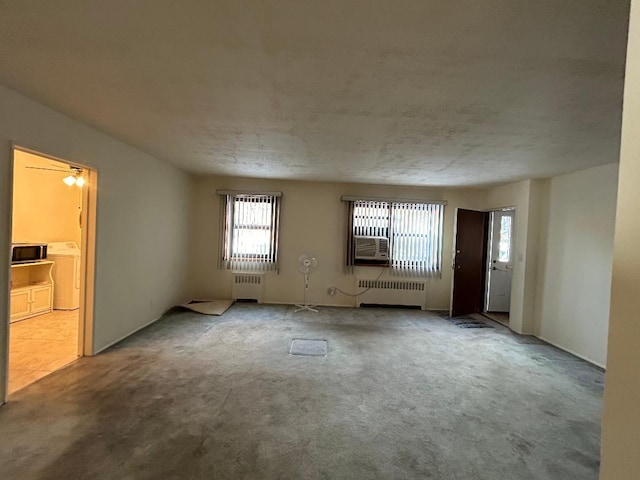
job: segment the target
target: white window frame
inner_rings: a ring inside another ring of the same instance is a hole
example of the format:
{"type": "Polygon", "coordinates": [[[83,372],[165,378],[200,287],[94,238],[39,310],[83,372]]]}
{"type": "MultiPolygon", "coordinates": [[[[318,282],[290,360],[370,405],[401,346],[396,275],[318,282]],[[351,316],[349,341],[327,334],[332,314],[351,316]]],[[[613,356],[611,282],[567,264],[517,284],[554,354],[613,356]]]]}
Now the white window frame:
{"type": "Polygon", "coordinates": [[[257,271],[278,270],[279,219],[280,215],[281,194],[273,192],[262,193],[256,192],[241,192],[219,191],[218,195],[222,195],[220,253],[220,267],[225,269],[244,272],[251,271],[257,271]],[[241,243],[249,242],[244,234],[252,230],[257,231],[263,230],[268,232],[269,243],[253,250],[241,249],[241,243]],[[257,210],[251,206],[261,206],[257,210]]]}

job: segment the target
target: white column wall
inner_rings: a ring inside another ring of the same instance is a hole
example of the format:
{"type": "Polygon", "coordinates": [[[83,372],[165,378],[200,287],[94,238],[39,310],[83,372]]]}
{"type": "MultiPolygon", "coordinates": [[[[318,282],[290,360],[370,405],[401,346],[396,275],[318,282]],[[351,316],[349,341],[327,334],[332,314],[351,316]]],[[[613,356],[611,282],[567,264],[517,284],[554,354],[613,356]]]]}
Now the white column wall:
{"type": "Polygon", "coordinates": [[[636,480],[640,472],[640,264],[640,148],[640,1],[632,0],[625,84],[620,166],[613,257],[610,318],[602,432],[601,480],[636,480]]]}
{"type": "Polygon", "coordinates": [[[98,186],[94,334],[93,343],[95,352],[100,350],[156,319],[170,306],[184,299],[186,294],[191,179],[187,174],[170,165],[41,105],[11,90],[0,86],[0,253],[0,325],[0,400],[5,399],[8,331],[9,255],[11,206],[11,143],[72,162],[82,164],[97,170],[99,178],[98,186]]]}

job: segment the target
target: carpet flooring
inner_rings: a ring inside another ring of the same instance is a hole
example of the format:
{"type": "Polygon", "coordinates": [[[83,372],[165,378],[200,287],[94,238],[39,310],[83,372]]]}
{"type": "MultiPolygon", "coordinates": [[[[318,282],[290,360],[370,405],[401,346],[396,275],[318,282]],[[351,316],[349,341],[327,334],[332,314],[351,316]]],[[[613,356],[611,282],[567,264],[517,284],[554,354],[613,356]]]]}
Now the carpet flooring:
{"type": "Polygon", "coordinates": [[[603,379],[602,370],[533,338],[525,342],[500,325],[492,329],[462,329],[431,313],[412,310],[321,308],[319,313],[293,313],[294,307],[236,304],[218,318],[182,311],[173,313],[94,358],[83,358],[14,394],[0,412],[0,479],[365,479],[508,480],[529,479],[594,480],[598,478],[603,379]],[[326,339],[329,347],[327,357],[288,355],[294,338],[326,339]]]}

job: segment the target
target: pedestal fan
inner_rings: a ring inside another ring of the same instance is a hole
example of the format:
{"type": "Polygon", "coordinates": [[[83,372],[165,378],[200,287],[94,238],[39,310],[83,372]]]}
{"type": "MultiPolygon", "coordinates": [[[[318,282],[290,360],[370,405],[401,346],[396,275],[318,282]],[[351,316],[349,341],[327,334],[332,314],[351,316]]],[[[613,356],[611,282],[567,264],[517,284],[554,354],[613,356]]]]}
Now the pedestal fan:
{"type": "Polygon", "coordinates": [[[317,259],[307,253],[301,254],[298,259],[298,271],[304,275],[304,303],[295,305],[298,307],[295,312],[306,310],[318,313],[318,310],[314,306],[309,304],[307,299],[309,282],[309,275],[314,272],[318,264],[317,259]]]}

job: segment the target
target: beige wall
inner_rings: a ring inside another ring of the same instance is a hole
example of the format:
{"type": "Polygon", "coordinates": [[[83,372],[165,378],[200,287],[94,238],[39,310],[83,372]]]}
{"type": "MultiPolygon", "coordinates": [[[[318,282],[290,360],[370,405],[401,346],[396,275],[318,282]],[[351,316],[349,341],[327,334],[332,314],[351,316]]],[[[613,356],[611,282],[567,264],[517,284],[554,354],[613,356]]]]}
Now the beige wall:
{"type": "Polygon", "coordinates": [[[68,118],[10,90],[0,87],[0,251],[5,252],[0,258],[0,398],[4,398],[6,383],[5,369],[7,359],[9,254],[11,213],[10,209],[12,168],[10,142],[74,163],[81,164],[97,169],[99,181],[97,203],[94,349],[100,350],[157,318],[169,307],[186,298],[187,268],[186,256],[189,249],[189,221],[191,178],[183,172],[140,151],[68,118]]]}
{"type": "MultiPolygon", "coordinates": [[[[327,288],[333,285],[350,292],[354,292],[354,275],[343,274],[345,218],[344,206],[340,199],[342,195],[361,195],[412,198],[424,200],[446,200],[443,251],[443,278],[429,280],[427,295],[427,306],[434,309],[448,309],[450,301],[453,218],[456,207],[474,208],[482,202],[482,190],[398,187],[374,185],[325,183],[247,179],[228,177],[209,177],[197,179],[195,188],[194,242],[192,272],[192,291],[196,297],[231,297],[231,274],[217,269],[219,214],[219,199],[215,194],[216,189],[283,191],[280,238],[280,274],[266,273],[265,302],[292,303],[301,302],[303,298],[302,276],[297,270],[297,257],[306,250],[319,258],[319,267],[311,279],[309,299],[314,304],[353,306],[355,299],[339,294],[333,297],[328,295],[327,288]]],[[[380,269],[360,267],[354,273],[359,276],[376,277],[380,269]]]]}
{"type": "Polygon", "coordinates": [[[68,165],[21,151],[16,151],[14,158],[12,242],[42,242],[46,243],[68,241],[73,241],[80,246],[81,232],[79,218],[82,201],[82,189],[74,185],[69,187],[61,180],[69,174],[50,170],[59,169],[69,171],[68,165]]]}
{"type": "MultiPolygon", "coordinates": [[[[554,225],[561,224],[565,215],[577,215],[576,209],[586,214],[593,203],[602,208],[602,217],[609,213],[608,222],[600,222],[599,240],[605,245],[612,240],[612,210],[611,197],[615,191],[615,165],[576,174],[578,178],[599,178],[606,170],[610,175],[597,187],[586,182],[572,182],[572,177],[547,180],[528,180],[489,189],[444,189],[246,179],[229,177],[208,177],[195,180],[194,250],[191,289],[196,297],[231,297],[231,273],[217,269],[219,212],[219,198],[215,194],[216,189],[283,191],[281,230],[281,273],[266,273],[265,302],[292,303],[301,302],[303,293],[301,276],[297,271],[296,257],[306,250],[320,258],[320,266],[311,281],[310,302],[320,305],[354,306],[354,299],[343,295],[329,296],[326,288],[334,286],[353,293],[355,276],[374,278],[381,271],[377,268],[357,268],[354,275],[343,274],[344,228],[344,211],[340,197],[345,194],[446,200],[443,248],[443,278],[429,280],[426,304],[431,309],[448,309],[451,291],[451,265],[453,257],[455,207],[485,210],[507,207],[516,207],[515,240],[515,256],[511,300],[510,327],[518,333],[548,335],[548,339],[560,347],[577,353],[598,364],[603,363],[600,348],[606,331],[607,316],[601,313],[608,305],[606,295],[610,265],[610,250],[605,249],[598,258],[593,251],[584,250],[593,285],[600,285],[599,294],[590,298],[604,302],[590,308],[591,302],[584,302],[583,308],[574,308],[575,302],[572,297],[558,299],[551,296],[560,281],[566,283],[585,268],[585,262],[575,249],[562,260],[563,278],[558,277],[548,258],[541,257],[550,270],[545,270],[545,278],[538,278],[538,249],[547,244],[540,231],[545,225],[551,191],[546,185],[553,184],[553,203],[563,202],[562,191],[566,186],[566,201],[570,200],[571,195],[585,197],[584,203],[566,208],[563,204],[553,216],[554,225]],[[577,334],[570,341],[556,332],[569,332],[572,326],[565,324],[572,311],[576,316],[586,312],[587,330],[577,334]],[[544,311],[544,322],[540,322],[537,301],[544,293],[551,306],[544,311]],[[557,308],[564,309],[564,317],[556,318],[557,308]]],[[[580,232],[572,231],[566,239],[554,229],[551,243],[568,242],[576,235],[581,239],[580,232]]],[[[585,294],[578,289],[571,294],[585,294]]]]}
{"type": "Polygon", "coordinates": [[[540,226],[540,240],[536,304],[536,336],[601,366],[606,364],[606,346],[609,318],[609,307],[618,167],[615,163],[553,178],[548,181],[545,190],[545,205],[540,226]]]}
{"type": "Polygon", "coordinates": [[[614,245],[607,366],[604,402],[601,480],[628,480],[637,479],[640,471],[640,286],[640,190],[638,186],[640,175],[640,1],[633,0],[631,4],[631,18],[626,72],[620,167],[614,245]]]}

